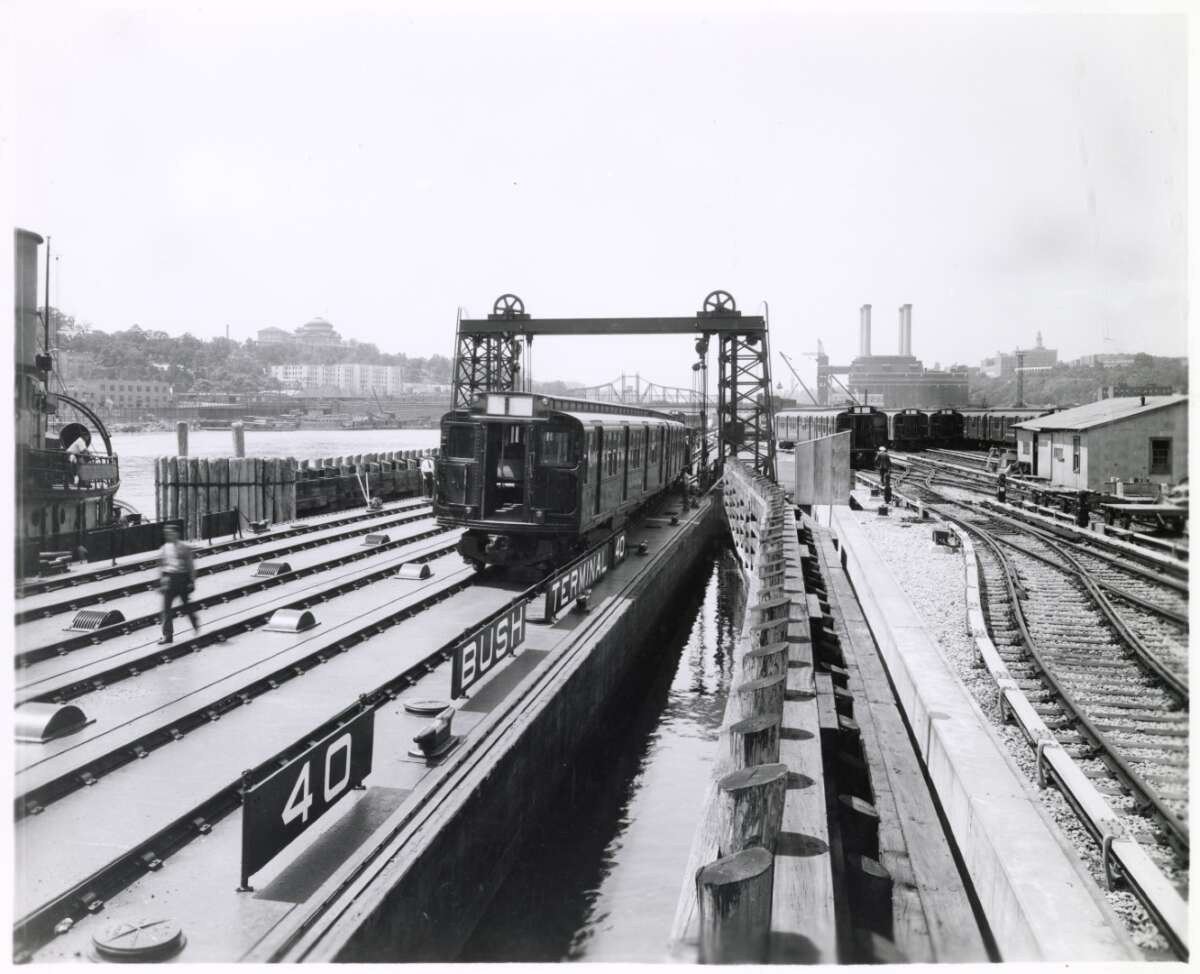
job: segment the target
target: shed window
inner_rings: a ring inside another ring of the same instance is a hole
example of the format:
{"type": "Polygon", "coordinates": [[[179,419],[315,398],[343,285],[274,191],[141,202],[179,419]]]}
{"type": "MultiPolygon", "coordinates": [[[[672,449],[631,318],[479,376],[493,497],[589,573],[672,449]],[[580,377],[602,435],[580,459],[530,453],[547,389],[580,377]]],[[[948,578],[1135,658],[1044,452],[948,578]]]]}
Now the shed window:
{"type": "Polygon", "coordinates": [[[1076,473],[1080,472],[1081,466],[1081,436],[1072,436],[1073,455],[1072,462],[1072,471],[1076,473]]]}
{"type": "Polygon", "coordinates": [[[1162,474],[1169,475],[1171,471],[1171,438],[1151,438],[1150,443],[1150,474],[1162,474]]]}

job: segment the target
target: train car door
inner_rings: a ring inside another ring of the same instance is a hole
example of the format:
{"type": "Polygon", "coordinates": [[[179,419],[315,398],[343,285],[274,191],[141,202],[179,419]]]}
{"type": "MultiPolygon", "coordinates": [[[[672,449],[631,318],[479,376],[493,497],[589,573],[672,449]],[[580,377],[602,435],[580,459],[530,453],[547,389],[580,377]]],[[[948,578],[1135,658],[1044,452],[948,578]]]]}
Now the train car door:
{"type": "Polygon", "coordinates": [[[657,431],[658,447],[657,455],[658,457],[658,485],[661,486],[665,483],[665,464],[666,442],[666,426],[660,426],[657,431]]]}
{"type": "Polygon", "coordinates": [[[647,491],[650,464],[649,460],[650,444],[650,428],[648,424],[644,424],[641,429],[640,438],[642,443],[641,454],[641,466],[640,473],[641,491],[643,494],[647,491]]]}
{"type": "Polygon", "coordinates": [[[629,500],[629,445],[633,435],[628,426],[623,426],[620,435],[620,473],[620,499],[629,500]]]}
{"type": "Polygon", "coordinates": [[[594,458],[595,466],[593,514],[598,515],[602,508],[602,487],[606,469],[606,452],[605,433],[602,426],[596,425],[593,430],[592,435],[594,446],[594,458]]]}

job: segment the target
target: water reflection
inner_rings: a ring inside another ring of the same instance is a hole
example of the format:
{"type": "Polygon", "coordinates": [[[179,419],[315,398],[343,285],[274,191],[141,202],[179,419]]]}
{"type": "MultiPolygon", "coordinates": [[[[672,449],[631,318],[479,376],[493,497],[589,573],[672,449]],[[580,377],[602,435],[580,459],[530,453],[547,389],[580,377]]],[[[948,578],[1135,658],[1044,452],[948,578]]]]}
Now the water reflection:
{"type": "Polygon", "coordinates": [[[702,798],[716,754],[716,737],[722,718],[730,673],[740,577],[728,554],[707,558],[683,588],[687,594],[665,614],[672,623],[649,637],[662,651],[647,653],[645,664],[616,696],[606,716],[607,734],[581,752],[545,817],[528,825],[529,834],[513,869],[463,953],[463,961],[548,962],[567,960],[655,962],[665,959],[665,947],[702,798]]]}

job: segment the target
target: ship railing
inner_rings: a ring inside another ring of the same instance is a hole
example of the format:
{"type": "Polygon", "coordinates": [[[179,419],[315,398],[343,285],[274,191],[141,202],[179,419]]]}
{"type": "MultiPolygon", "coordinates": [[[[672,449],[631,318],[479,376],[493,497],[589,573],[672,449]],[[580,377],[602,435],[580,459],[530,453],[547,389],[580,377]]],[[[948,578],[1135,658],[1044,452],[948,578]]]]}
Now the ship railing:
{"type": "Polygon", "coordinates": [[[119,464],[116,456],[86,452],[73,454],[60,450],[42,450],[31,449],[22,451],[18,461],[27,484],[34,489],[68,491],[72,490],[114,487],[119,483],[119,464]]]}

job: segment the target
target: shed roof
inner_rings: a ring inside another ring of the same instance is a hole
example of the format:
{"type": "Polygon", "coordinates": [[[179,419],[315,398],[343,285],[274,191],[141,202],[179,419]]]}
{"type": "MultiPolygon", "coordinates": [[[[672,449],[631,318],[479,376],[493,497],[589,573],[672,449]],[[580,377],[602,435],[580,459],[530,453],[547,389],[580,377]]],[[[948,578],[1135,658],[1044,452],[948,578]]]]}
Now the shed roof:
{"type": "Polygon", "coordinates": [[[1145,397],[1144,404],[1142,397],[1126,397],[1105,399],[1070,409],[1014,424],[1014,428],[1034,431],[1047,430],[1084,430],[1105,425],[1149,412],[1178,404],[1186,403],[1187,395],[1172,395],[1170,396],[1145,397]]]}

